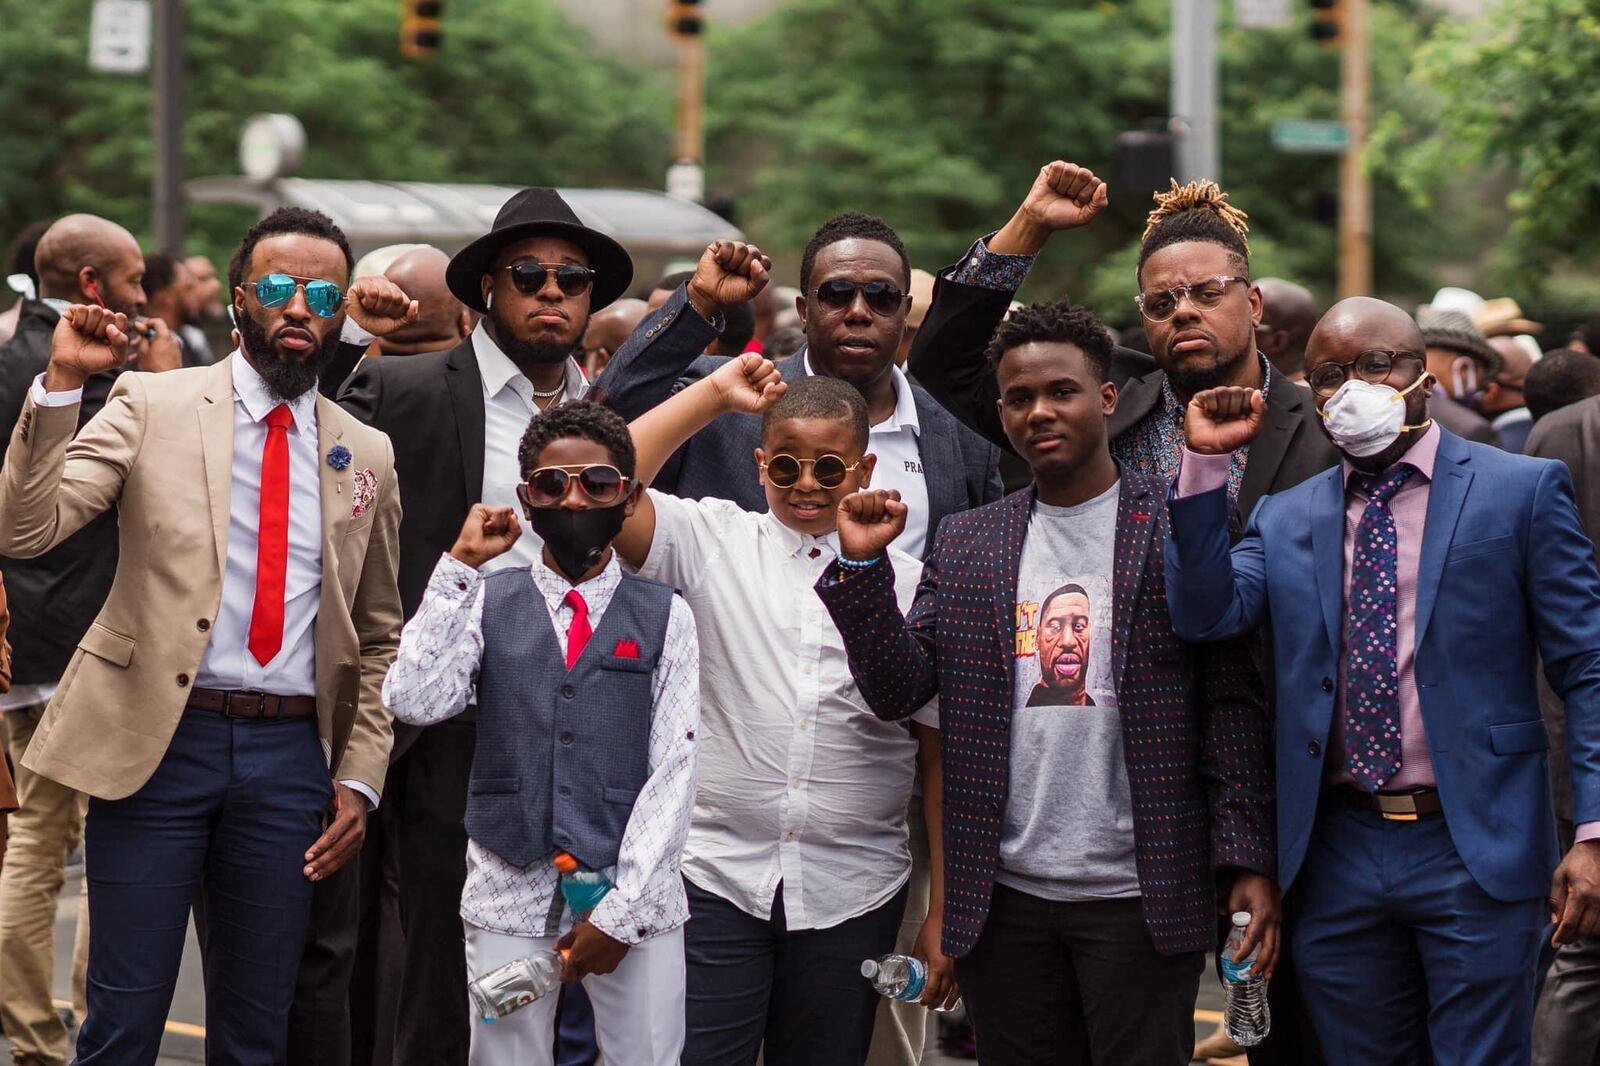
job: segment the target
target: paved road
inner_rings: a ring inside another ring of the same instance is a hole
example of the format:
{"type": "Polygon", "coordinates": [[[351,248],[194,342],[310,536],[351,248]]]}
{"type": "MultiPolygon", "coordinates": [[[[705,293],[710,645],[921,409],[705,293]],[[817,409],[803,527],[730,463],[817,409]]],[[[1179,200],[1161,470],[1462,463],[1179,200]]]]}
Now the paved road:
{"type": "MultiPolygon", "coordinates": [[[[198,952],[191,928],[178,985],[158,1066],[175,1066],[204,1062],[204,1006],[198,952]]],[[[81,883],[81,866],[71,870],[58,910],[56,936],[56,996],[63,1005],[69,997],[68,978],[78,893],[81,883]]],[[[1202,1038],[1213,1030],[1222,1006],[1221,991],[1209,968],[1202,980],[1197,1009],[1197,1031],[1202,1038]]],[[[924,1066],[952,1066],[971,1061],[951,1058],[932,1051],[924,1058],[924,1066]]],[[[8,1051],[9,1045],[0,1037],[0,1052],[8,1051]]]]}

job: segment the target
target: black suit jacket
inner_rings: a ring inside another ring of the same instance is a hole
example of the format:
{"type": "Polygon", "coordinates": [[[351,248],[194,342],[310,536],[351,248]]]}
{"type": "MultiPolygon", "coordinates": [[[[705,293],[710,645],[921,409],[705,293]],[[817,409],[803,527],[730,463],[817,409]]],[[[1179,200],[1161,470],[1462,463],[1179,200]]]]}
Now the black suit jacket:
{"type": "MultiPolygon", "coordinates": [[[[38,684],[59,681],[75,648],[102,608],[116,574],[118,555],[117,517],[114,509],[101,514],[50,552],[29,560],[0,559],[12,619],[8,637],[13,647],[14,684],[38,684]]],[[[8,447],[32,382],[48,366],[52,336],[60,315],[43,301],[31,300],[23,303],[14,337],[0,349],[0,462],[8,447]]],[[[118,376],[126,371],[119,369],[95,375],[86,381],[78,418],[79,428],[102,409],[118,376]]]]}
{"type": "MultiPolygon", "coordinates": [[[[912,348],[908,366],[925,389],[963,423],[1011,453],[997,408],[999,392],[996,378],[983,354],[996,328],[1004,316],[1015,293],[960,284],[941,277],[936,284],[933,301],[912,348]]],[[[1319,418],[1308,389],[1279,377],[1268,394],[1267,424],[1251,446],[1238,501],[1240,514],[1247,517],[1262,496],[1287,489],[1336,464],[1339,456],[1318,425],[1319,418]]],[[[1113,440],[1138,423],[1160,400],[1164,374],[1151,356],[1121,346],[1114,348],[1110,378],[1119,388],[1118,409],[1107,424],[1113,440]]]]}
{"type": "MultiPolygon", "coordinates": [[[[718,368],[727,358],[700,355],[718,331],[689,306],[684,287],[643,323],[616,354],[597,383],[623,417],[633,420],[688,384],[718,368]]],[[[928,532],[924,550],[931,547],[939,522],[945,517],[1001,497],[997,450],[961,424],[922,388],[911,385],[920,425],[918,438],[929,499],[928,532]]],[[[652,484],[663,491],[693,499],[708,497],[730,499],[749,511],[766,511],[766,498],[757,478],[753,455],[761,440],[761,418],[752,415],[725,414],[693,437],[665,466],[652,484]]],[[[777,366],[785,381],[806,376],[804,348],[777,366]]]]}

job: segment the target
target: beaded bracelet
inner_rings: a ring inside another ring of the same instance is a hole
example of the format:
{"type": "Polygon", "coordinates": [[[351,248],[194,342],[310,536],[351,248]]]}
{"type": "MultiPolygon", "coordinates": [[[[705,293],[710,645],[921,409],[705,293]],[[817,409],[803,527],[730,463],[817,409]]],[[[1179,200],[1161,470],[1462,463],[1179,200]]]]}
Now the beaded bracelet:
{"type": "Polygon", "coordinates": [[[837,556],[835,561],[843,569],[854,571],[864,571],[876,565],[884,558],[881,554],[865,560],[853,560],[841,555],[837,556]]]}

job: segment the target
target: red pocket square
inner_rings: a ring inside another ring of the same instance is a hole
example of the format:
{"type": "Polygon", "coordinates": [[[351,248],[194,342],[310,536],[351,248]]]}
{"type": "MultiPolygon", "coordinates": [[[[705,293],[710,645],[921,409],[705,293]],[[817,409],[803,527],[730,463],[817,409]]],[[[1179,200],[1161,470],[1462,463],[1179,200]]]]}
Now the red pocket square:
{"type": "Polygon", "coordinates": [[[640,655],[639,645],[634,639],[622,639],[617,642],[613,654],[616,658],[638,659],[640,655]]]}

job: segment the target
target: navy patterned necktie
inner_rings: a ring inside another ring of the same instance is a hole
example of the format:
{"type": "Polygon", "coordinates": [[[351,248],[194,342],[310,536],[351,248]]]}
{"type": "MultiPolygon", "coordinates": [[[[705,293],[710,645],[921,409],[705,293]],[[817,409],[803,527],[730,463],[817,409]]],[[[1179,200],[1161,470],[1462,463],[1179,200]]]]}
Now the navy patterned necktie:
{"type": "Polygon", "coordinates": [[[1344,704],[1346,765],[1356,782],[1376,793],[1400,768],[1402,759],[1397,659],[1398,612],[1397,603],[1397,531],[1389,503],[1415,469],[1404,465],[1379,476],[1355,475],[1351,486],[1369,496],[1355,536],[1348,607],[1346,683],[1344,704]]]}

